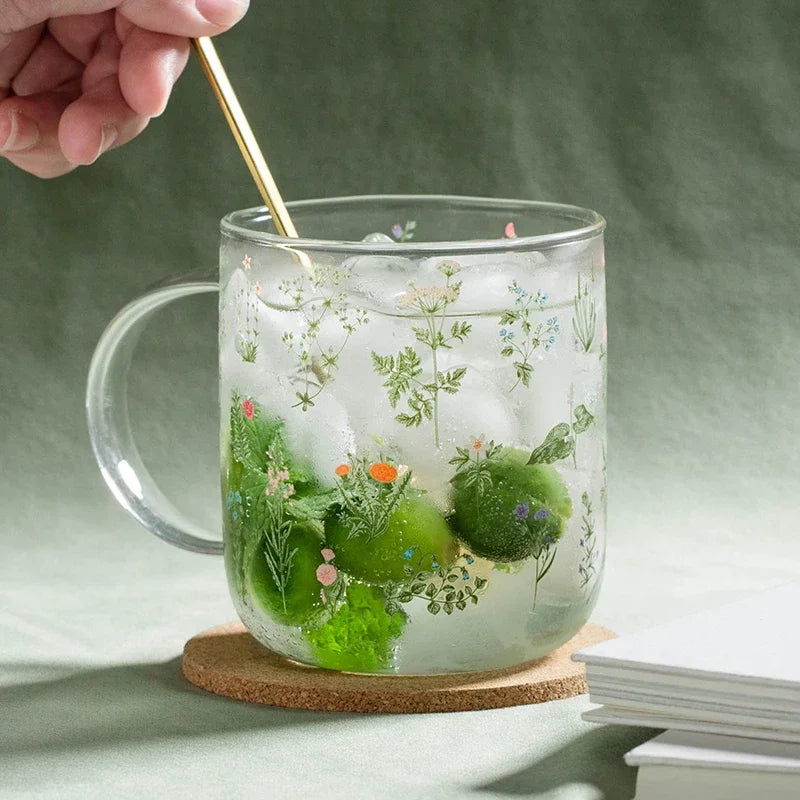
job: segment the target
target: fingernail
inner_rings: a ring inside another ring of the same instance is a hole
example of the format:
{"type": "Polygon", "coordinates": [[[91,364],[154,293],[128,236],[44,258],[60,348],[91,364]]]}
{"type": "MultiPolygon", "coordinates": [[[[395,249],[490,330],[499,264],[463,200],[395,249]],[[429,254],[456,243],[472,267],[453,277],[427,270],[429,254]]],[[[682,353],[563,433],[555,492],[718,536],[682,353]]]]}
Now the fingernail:
{"type": "MultiPolygon", "coordinates": [[[[40,133],[37,123],[19,111],[11,111],[8,117],[8,133],[0,150],[3,153],[20,152],[31,148],[36,145],[40,137],[40,133]]],[[[0,123],[0,130],[2,130],[2,123],[0,123]]]]}
{"type": "Polygon", "coordinates": [[[101,142],[97,153],[90,163],[94,163],[99,157],[113,146],[118,137],[118,132],[116,128],[113,124],[104,124],[101,129],[101,142]]]}
{"type": "Polygon", "coordinates": [[[219,27],[228,28],[240,20],[246,12],[249,6],[249,0],[195,0],[196,9],[207,21],[219,27]]]}

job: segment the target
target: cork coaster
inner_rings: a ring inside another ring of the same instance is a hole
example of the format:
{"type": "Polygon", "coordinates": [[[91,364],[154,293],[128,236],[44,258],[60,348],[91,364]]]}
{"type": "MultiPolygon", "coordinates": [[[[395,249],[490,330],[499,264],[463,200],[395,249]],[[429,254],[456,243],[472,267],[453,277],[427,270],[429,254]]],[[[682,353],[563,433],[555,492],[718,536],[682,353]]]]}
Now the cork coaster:
{"type": "Polygon", "coordinates": [[[585,665],[571,661],[571,654],[584,647],[615,637],[614,632],[588,623],[568,642],[546,657],[509,668],[473,673],[409,676],[355,674],[315,668],[284,659],[256,642],[238,621],[210,628],[190,639],[185,645],[182,664],[183,675],[193,684],[211,692],[244,701],[286,707],[328,711],[418,713],[475,710],[537,703],[574,696],[586,692],[585,665]]]}

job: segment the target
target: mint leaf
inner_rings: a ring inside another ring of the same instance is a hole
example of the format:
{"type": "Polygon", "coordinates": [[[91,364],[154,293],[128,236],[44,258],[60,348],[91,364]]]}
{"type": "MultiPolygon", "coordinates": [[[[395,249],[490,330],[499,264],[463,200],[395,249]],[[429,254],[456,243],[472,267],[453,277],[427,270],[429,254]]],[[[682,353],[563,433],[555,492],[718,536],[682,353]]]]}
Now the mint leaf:
{"type": "Polygon", "coordinates": [[[345,604],[340,607],[327,622],[316,628],[303,631],[310,644],[317,663],[321,667],[340,670],[368,672],[387,667],[391,661],[395,639],[401,634],[408,619],[395,602],[387,601],[380,588],[353,582],[347,586],[345,604]]]}
{"type": "Polygon", "coordinates": [[[339,497],[335,488],[321,494],[296,497],[292,497],[286,508],[287,515],[298,521],[321,520],[325,517],[331,507],[337,504],[339,497]]]}

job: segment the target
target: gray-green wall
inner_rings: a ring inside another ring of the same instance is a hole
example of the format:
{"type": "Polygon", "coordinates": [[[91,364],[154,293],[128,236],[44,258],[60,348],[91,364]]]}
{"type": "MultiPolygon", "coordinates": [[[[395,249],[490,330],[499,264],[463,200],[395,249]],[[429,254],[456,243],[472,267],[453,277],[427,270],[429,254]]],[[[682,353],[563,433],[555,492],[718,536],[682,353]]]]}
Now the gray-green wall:
{"type": "MultiPolygon", "coordinates": [[[[799,6],[794,2],[486,2],[481,0],[254,3],[247,19],[217,44],[286,199],[361,193],[446,192],[553,200],[594,207],[608,219],[610,450],[610,601],[627,586],[660,587],[673,565],[690,559],[694,536],[719,537],[720,564],[733,563],[730,586],[757,580],[759,559],[793,546],[798,462],[798,298],[800,294],[800,89],[799,6]]],[[[124,552],[138,533],[106,491],[93,463],[83,416],[83,383],[93,345],[113,313],[152,281],[215,263],[218,219],[227,210],[257,203],[252,184],[198,67],[193,62],[177,86],[171,106],[137,141],[66,177],[45,183],[0,163],[0,452],[2,456],[0,551],[7,565],[41,551],[44,570],[73,570],[77,580],[87,567],[69,563],[69,544],[93,535],[101,550],[124,552]]],[[[208,299],[189,301],[167,313],[144,339],[132,378],[133,410],[143,429],[141,449],[178,496],[202,520],[215,516],[214,303],[208,299]]]]}

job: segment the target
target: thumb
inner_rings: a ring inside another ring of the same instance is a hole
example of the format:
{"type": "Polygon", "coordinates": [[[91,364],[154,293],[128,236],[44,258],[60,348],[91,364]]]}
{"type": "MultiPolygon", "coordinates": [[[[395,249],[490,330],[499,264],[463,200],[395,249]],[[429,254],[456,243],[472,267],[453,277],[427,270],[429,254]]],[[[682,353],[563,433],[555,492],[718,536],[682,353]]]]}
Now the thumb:
{"type": "Polygon", "coordinates": [[[116,9],[125,17],[138,26],[152,31],[186,37],[210,36],[223,32],[240,20],[247,11],[249,0],[24,0],[0,0],[0,41],[3,34],[14,33],[57,17],[94,14],[116,9]]]}

